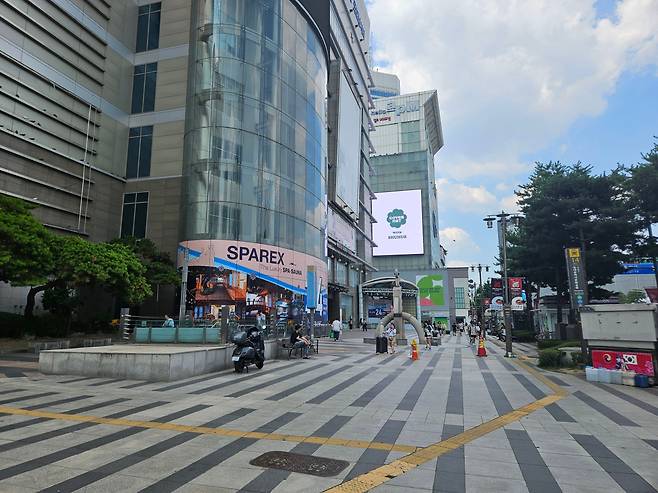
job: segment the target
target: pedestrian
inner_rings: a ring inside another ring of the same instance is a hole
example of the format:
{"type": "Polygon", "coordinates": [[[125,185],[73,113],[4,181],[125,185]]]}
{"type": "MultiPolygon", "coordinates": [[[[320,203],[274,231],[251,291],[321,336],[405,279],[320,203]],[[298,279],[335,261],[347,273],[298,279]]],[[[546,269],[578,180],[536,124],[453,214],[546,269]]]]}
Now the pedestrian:
{"type": "Polygon", "coordinates": [[[353,320],[351,316],[348,321],[348,325],[349,331],[352,331],[353,329],[353,320]]]}
{"type": "Polygon", "coordinates": [[[385,334],[387,338],[387,352],[390,354],[394,354],[396,351],[396,339],[397,333],[395,325],[392,321],[387,327],[385,334]]]}
{"type": "Polygon", "coordinates": [[[452,334],[454,337],[457,333],[457,323],[453,323],[452,326],[452,334]]]}
{"type": "Polygon", "coordinates": [[[360,319],[360,325],[363,332],[366,332],[367,330],[367,324],[365,320],[366,319],[360,319]]]}
{"type": "Polygon", "coordinates": [[[470,338],[469,341],[469,345],[474,345],[478,336],[480,332],[479,328],[475,323],[471,323],[469,329],[469,334],[470,338]]]}
{"type": "Polygon", "coordinates": [[[165,320],[162,326],[165,327],[173,327],[175,326],[174,322],[175,321],[166,314],[165,315],[165,320]]]}
{"type": "Polygon", "coordinates": [[[426,349],[431,351],[433,339],[432,330],[432,326],[428,321],[425,325],[424,329],[425,343],[426,341],[425,348],[426,349]]]}
{"type": "Polygon", "coordinates": [[[333,336],[335,341],[338,341],[340,336],[340,332],[342,331],[342,324],[340,320],[339,319],[335,319],[332,323],[332,328],[333,336]]]}
{"type": "Polygon", "coordinates": [[[299,348],[301,351],[303,359],[309,359],[308,353],[309,351],[310,341],[306,337],[302,335],[301,330],[301,326],[297,323],[291,333],[290,339],[291,347],[295,349],[299,348]]]}

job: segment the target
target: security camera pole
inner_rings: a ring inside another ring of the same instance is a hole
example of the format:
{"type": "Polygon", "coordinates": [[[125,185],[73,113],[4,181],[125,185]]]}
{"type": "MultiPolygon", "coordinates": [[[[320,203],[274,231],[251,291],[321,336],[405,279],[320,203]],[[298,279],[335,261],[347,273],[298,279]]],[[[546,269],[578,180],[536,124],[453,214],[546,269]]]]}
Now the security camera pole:
{"type": "Polygon", "coordinates": [[[515,357],[513,353],[512,340],[512,331],[511,308],[509,296],[509,290],[507,268],[507,260],[506,241],[508,218],[512,219],[515,225],[518,225],[523,216],[509,214],[501,210],[501,213],[494,215],[489,215],[483,219],[486,223],[488,228],[492,228],[494,222],[497,222],[499,234],[499,248],[501,253],[504,289],[504,300],[503,311],[506,335],[506,352],[505,357],[511,358],[515,357]]]}

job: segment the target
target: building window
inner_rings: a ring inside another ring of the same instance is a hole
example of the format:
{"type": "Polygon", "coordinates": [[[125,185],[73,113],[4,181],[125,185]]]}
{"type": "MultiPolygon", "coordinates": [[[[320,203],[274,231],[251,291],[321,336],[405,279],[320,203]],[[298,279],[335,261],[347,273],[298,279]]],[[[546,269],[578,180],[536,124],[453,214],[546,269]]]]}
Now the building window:
{"type": "Polygon", "coordinates": [[[465,299],[465,289],[462,287],[456,287],[455,290],[455,308],[460,309],[464,309],[466,308],[465,299]]]}
{"type": "Polygon", "coordinates": [[[152,144],[153,132],[153,126],[145,126],[141,127],[130,128],[129,135],[129,139],[126,174],[126,178],[140,178],[150,176],[150,168],[152,144]]]}
{"type": "Polygon", "coordinates": [[[146,234],[146,229],[148,202],[148,192],[139,192],[135,193],[124,193],[123,208],[121,230],[121,237],[126,237],[133,236],[137,238],[144,238],[146,234]]]}
{"type": "Polygon", "coordinates": [[[157,2],[152,4],[140,6],[138,13],[136,52],[140,52],[157,49],[159,45],[160,17],[161,13],[161,2],[157,2]]]}
{"type": "Polygon", "coordinates": [[[149,112],[154,110],[157,70],[157,62],[148,64],[136,65],[134,68],[134,74],[132,100],[131,112],[136,113],[149,112]]]}

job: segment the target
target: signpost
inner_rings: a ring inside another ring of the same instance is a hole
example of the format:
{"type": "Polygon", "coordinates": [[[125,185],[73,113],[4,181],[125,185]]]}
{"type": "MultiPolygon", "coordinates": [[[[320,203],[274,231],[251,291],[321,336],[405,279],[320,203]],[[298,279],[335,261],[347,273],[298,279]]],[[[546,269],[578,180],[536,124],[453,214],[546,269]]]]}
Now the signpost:
{"type": "Polygon", "coordinates": [[[571,308],[577,313],[578,320],[579,334],[581,341],[581,351],[584,360],[587,353],[587,345],[582,335],[582,326],[579,313],[580,308],[588,302],[587,287],[587,282],[584,261],[581,248],[577,247],[566,247],[565,254],[569,286],[571,308]]]}

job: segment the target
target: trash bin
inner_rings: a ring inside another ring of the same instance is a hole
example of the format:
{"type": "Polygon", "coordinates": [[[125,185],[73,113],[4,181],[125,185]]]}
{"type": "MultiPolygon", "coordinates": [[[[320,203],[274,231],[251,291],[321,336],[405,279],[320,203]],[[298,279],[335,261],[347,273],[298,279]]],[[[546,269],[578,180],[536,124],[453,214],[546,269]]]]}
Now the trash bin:
{"type": "Polygon", "coordinates": [[[377,336],[375,339],[376,347],[376,352],[379,353],[386,353],[387,351],[387,341],[385,337],[381,336],[377,336]]]}
{"type": "Polygon", "coordinates": [[[635,380],[635,386],[637,387],[644,388],[648,388],[649,386],[648,376],[643,374],[636,374],[634,378],[635,380]]]}

